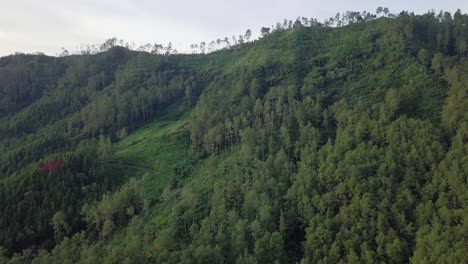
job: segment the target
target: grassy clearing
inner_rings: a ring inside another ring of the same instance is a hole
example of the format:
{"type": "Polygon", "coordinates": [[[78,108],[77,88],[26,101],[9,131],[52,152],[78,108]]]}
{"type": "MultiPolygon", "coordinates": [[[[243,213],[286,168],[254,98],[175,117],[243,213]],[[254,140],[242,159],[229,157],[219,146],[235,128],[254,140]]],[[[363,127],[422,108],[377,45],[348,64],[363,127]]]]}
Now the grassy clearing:
{"type": "Polygon", "coordinates": [[[159,196],[164,187],[177,176],[177,168],[181,166],[183,162],[189,159],[190,153],[190,143],[188,125],[189,116],[187,115],[177,119],[169,117],[156,121],[133,132],[127,137],[114,145],[114,151],[106,163],[106,167],[119,177],[122,177],[124,181],[131,177],[137,177],[144,182],[145,190],[145,196],[152,196],[152,200],[159,196]]]}

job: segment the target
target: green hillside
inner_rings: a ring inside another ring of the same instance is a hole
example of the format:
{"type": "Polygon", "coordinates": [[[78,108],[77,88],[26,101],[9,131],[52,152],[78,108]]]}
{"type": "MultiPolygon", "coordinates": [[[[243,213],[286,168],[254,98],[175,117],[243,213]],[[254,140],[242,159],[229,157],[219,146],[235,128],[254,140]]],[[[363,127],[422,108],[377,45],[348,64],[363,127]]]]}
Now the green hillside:
{"type": "Polygon", "coordinates": [[[340,27],[328,27],[321,24],[303,25],[299,22],[290,27],[280,27],[256,40],[206,54],[157,55],[116,46],[102,53],[57,57],[18,54],[0,58],[0,239],[0,263],[467,263],[468,225],[468,44],[468,15],[457,13],[415,15],[403,12],[394,18],[358,19],[340,27]]]}

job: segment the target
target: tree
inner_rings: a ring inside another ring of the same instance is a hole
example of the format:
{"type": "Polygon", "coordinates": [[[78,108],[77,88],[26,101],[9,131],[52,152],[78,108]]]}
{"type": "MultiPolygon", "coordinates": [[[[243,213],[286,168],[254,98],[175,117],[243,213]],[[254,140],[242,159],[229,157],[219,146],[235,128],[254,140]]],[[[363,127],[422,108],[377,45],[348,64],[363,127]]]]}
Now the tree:
{"type": "Polygon", "coordinates": [[[196,53],[198,48],[198,44],[191,44],[192,55],[193,54],[195,54],[196,53]]]}
{"type": "Polygon", "coordinates": [[[299,28],[303,26],[300,20],[301,19],[296,19],[293,25],[293,28],[299,28]]]}
{"type": "Polygon", "coordinates": [[[340,27],[342,25],[341,16],[339,12],[335,15],[334,20],[335,22],[338,27],[340,27]]]}
{"type": "Polygon", "coordinates": [[[61,50],[60,55],[59,53],[59,57],[65,57],[70,55],[69,51],[66,49],[62,47],[61,50]]]}
{"type": "Polygon", "coordinates": [[[53,226],[54,231],[54,235],[56,242],[60,242],[63,238],[71,232],[71,226],[67,223],[65,213],[64,215],[63,211],[58,211],[60,212],[55,213],[51,221],[51,225],[53,226]]]}
{"type": "Polygon", "coordinates": [[[233,35],[232,38],[233,45],[236,46],[238,43],[238,41],[235,35],[233,35]]]}
{"type": "Polygon", "coordinates": [[[379,6],[376,10],[377,15],[378,15],[383,12],[383,8],[379,6]]]}
{"type": "Polygon", "coordinates": [[[9,260],[7,256],[7,252],[5,248],[2,246],[0,246],[0,263],[8,263],[9,260]]]}
{"type": "Polygon", "coordinates": [[[152,54],[159,54],[160,51],[163,50],[163,45],[159,44],[155,44],[157,43],[153,44],[153,47],[151,51],[152,54]]]}
{"type": "Polygon", "coordinates": [[[244,37],[241,35],[239,35],[238,38],[238,42],[239,44],[243,44],[244,42],[244,37]]]}
{"type": "Polygon", "coordinates": [[[464,39],[460,38],[457,41],[457,50],[460,58],[465,58],[468,52],[468,47],[467,43],[464,39]]]}
{"type": "Polygon", "coordinates": [[[111,138],[107,136],[107,137],[101,134],[99,137],[99,145],[98,152],[101,158],[107,157],[110,153],[112,148],[112,144],[110,139],[111,138]]]}
{"type": "MultiPolygon", "coordinates": [[[[99,49],[101,52],[106,51],[110,49],[115,46],[116,46],[117,42],[117,38],[113,37],[115,38],[111,38],[107,40],[102,44],[101,45],[99,49]]],[[[92,51],[91,53],[93,53],[92,51]]]]}
{"type": "Polygon", "coordinates": [[[385,7],[383,10],[384,15],[387,16],[389,15],[389,9],[385,7]]]}
{"type": "Polygon", "coordinates": [[[231,45],[231,44],[228,37],[225,37],[224,41],[226,49],[227,47],[228,49],[231,45]]]}
{"type": "Polygon", "coordinates": [[[269,34],[270,32],[270,28],[264,27],[262,27],[261,30],[261,36],[263,37],[269,34]]]}
{"type": "Polygon", "coordinates": [[[215,50],[216,48],[216,43],[215,41],[211,41],[208,46],[208,51],[211,52],[215,50]]]}
{"type": "Polygon", "coordinates": [[[443,67],[443,58],[444,58],[442,53],[436,53],[433,58],[432,61],[432,69],[436,72],[434,73],[439,74],[441,71],[443,67]]]}
{"type": "Polygon", "coordinates": [[[201,53],[204,54],[206,49],[206,42],[201,42],[199,46],[200,50],[201,53]]]}
{"type": "Polygon", "coordinates": [[[101,235],[104,237],[106,237],[110,235],[113,231],[115,227],[114,223],[113,223],[112,219],[108,219],[104,220],[101,231],[101,235]]]}
{"type": "Polygon", "coordinates": [[[252,33],[250,29],[247,29],[246,34],[245,32],[244,39],[247,41],[245,42],[249,42],[251,37],[252,33]]]}
{"type": "Polygon", "coordinates": [[[128,131],[126,127],[122,128],[117,134],[117,136],[119,139],[123,139],[127,137],[128,135],[128,131]]]}
{"type": "Polygon", "coordinates": [[[427,49],[423,48],[418,53],[418,58],[419,60],[422,64],[427,66],[428,65],[431,63],[431,60],[429,52],[427,49]]]}
{"type": "Polygon", "coordinates": [[[172,42],[169,42],[169,43],[165,50],[166,50],[165,54],[166,56],[171,55],[173,49],[172,46],[172,42]]]}

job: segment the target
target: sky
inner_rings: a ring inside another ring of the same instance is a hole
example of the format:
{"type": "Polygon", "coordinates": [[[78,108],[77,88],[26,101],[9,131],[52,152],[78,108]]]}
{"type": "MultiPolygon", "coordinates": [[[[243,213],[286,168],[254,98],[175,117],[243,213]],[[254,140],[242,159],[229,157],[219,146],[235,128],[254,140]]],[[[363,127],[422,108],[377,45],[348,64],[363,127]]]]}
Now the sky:
{"type": "Polygon", "coordinates": [[[0,0],[0,56],[21,52],[27,53],[42,52],[51,55],[57,55],[63,47],[72,52],[78,50],[80,45],[101,43],[110,38],[116,37],[137,45],[148,43],[158,43],[165,44],[172,42],[174,47],[182,51],[188,50],[191,43],[207,42],[228,36],[243,34],[249,28],[257,37],[261,26],[270,26],[285,18],[292,19],[299,17],[316,18],[320,20],[334,16],[337,12],[352,11],[370,11],[374,13],[378,6],[388,7],[392,13],[398,13],[403,10],[420,14],[432,9],[438,11],[442,9],[453,13],[459,8],[464,13],[468,12],[468,0],[357,0],[353,1],[335,0],[226,0],[198,0],[194,1],[184,0],[61,0],[0,0]]]}

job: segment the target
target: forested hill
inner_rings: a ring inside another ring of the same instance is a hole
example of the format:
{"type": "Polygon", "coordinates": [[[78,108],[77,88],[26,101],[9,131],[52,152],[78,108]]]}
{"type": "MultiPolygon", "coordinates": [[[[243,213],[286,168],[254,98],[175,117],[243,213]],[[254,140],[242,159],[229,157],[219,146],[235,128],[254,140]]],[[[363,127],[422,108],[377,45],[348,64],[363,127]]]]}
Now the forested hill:
{"type": "Polygon", "coordinates": [[[263,38],[205,54],[151,54],[115,46],[102,53],[54,57],[19,54],[0,58],[0,263],[408,263],[468,263],[468,118],[468,15],[457,13],[415,15],[404,12],[391,18],[355,19],[345,26],[335,27],[297,22],[272,30],[262,29],[263,38]]]}

